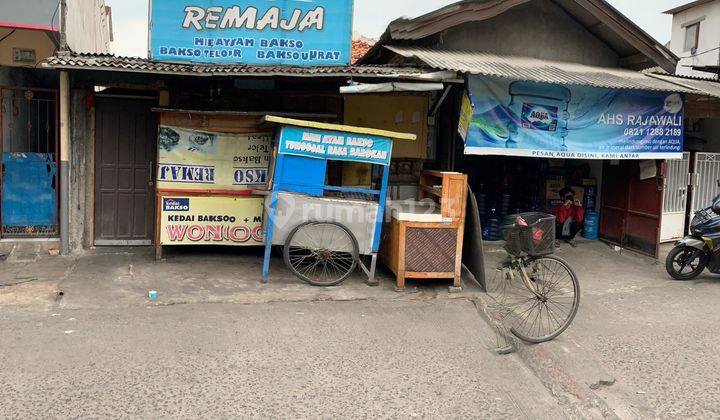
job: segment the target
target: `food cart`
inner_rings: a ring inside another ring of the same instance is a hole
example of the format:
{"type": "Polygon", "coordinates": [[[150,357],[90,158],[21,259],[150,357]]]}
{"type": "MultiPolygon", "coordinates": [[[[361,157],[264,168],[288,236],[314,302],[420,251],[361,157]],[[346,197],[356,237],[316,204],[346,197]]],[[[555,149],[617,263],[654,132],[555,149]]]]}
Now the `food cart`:
{"type": "Polygon", "coordinates": [[[285,263],[296,276],[312,285],[331,286],[339,284],[349,277],[358,266],[366,273],[369,284],[375,284],[375,272],[387,197],[393,140],[415,140],[417,136],[410,134],[268,116],[262,122],[276,127],[275,142],[268,194],[265,204],[265,252],[263,270],[263,282],[269,279],[271,249],[273,245],[282,246],[285,263]],[[328,169],[331,162],[353,162],[371,165],[372,182],[367,186],[343,186],[331,185],[328,169]],[[362,256],[370,257],[369,268],[363,260],[362,256]]]}

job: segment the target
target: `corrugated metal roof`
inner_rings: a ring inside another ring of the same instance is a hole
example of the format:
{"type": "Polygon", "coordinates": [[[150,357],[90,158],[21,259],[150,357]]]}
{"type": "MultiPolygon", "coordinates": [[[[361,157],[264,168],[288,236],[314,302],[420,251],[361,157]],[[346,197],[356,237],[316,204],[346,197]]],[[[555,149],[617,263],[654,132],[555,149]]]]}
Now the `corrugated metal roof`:
{"type": "Polygon", "coordinates": [[[302,77],[373,77],[426,80],[443,80],[456,78],[456,74],[441,73],[425,68],[397,67],[382,65],[297,67],[287,66],[262,66],[233,64],[221,65],[168,63],[139,58],[121,57],[105,54],[59,54],[46,60],[43,64],[44,68],[107,71],[157,74],[203,76],[277,76],[302,77]]]}
{"type": "Polygon", "coordinates": [[[652,74],[651,76],[659,79],[665,81],[692,89],[693,89],[695,94],[711,96],[720,98],[720,82],[699,78],[652,74]]]}
{"type": "MultiPolygon", "coordinates": [[[[552,61],[526,57],[504,56],[487,53],[455,51],[445,51],[414,47],[386,46],[386,48],[406,58],[414,58],[435,69],[454,71],[545,83],[588,86],[601,88],[646,90],[691,93],[700,93],[697,89],[683,85],[681,78],[678,84],[673,76],[652,77],[641,72],[618,68],[597,67],[573,63],[552,61]]],[[[715,96],[714,90],[710,88],[710,95],[715,96]]]]}

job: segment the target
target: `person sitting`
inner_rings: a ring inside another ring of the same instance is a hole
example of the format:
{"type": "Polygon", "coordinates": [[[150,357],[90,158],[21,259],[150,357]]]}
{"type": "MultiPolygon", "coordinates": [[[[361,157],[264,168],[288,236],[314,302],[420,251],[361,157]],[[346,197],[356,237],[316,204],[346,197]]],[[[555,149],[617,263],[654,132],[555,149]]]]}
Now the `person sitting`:
{"type": "Polygon", "coordinates": [[[563,199],[563,203],[557,205],[555,209],[556,223],[556,246],[559,246],[559,240],[563,240],[573,247],[577,247],[575,238],[582,229],[584,217],[584,210],[581,203],[575,196],[571,188],[565,187],[560,191],[560,195],[563,199]]]}

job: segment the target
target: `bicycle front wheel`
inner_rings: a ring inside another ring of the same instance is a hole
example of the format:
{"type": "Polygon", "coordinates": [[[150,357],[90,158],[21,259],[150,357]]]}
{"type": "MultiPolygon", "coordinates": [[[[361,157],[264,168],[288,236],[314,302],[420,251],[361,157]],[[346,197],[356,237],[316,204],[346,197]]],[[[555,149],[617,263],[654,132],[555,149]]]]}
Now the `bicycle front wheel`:
{"type": "Polygon", "coordinates": [[[523,285],[513,288],[516,297],[507,304],[512,325],[511,332],[523,341],[534,343],[541,343],[553,340],[566,331],[576,316],[580,301],[580,289],[577,276],[567,262],[559,258],[551,256],[529,259],[526,264],[526,269],[537,295],[523,285]]]}

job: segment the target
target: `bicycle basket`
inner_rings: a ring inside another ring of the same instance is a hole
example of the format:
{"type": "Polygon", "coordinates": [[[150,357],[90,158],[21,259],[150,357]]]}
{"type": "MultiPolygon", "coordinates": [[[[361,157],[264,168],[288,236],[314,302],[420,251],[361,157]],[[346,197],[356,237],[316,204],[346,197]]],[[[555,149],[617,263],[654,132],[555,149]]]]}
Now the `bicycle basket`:
{"type": "Polygon", "coordinates": [[[506,242],[505,248],[508,253],[515,256],[519,256],[524,253],[530,256],[540,256],[552,254],[555,249],[555,230],[556,220],[555,216],[543,213],[534,212],[512,215],[507,217],[503,229],[503,235],[506,242]],[[527,226],[520,226],[517,221],[519,216],[526,222],[527,226]]]}

